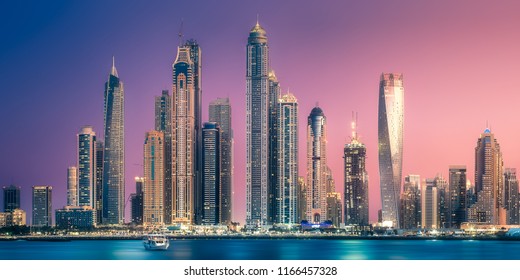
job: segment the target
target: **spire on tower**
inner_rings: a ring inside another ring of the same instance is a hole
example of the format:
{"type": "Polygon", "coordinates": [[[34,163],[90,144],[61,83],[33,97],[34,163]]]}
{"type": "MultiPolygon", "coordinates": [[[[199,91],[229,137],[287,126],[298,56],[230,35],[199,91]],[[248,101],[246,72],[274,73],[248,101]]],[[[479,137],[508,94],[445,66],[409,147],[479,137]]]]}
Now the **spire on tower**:
{"type": "Polygon", "coordinates": [[[112,60],[112,62],[111,75],[117,77],[118,77],[118,75],[115,65],[115,59],[113,55],[112,60]]]}
{"type": "Polygon", "coordinates": [[[182,46],[183,44],[182,38],[183,36],[183,19],[181,19],[181,23],[178,35],[179,39],[179,46],[182,46]]]}

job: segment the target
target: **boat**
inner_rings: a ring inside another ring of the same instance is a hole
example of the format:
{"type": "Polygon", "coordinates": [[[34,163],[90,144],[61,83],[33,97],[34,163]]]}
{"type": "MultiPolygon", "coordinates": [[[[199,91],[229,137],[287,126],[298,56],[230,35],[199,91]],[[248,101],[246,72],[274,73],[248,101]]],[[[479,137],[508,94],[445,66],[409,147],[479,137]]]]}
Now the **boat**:
{"type": "Polygon", "coordinates": [[[167,250],[169,246],[169,240],[165,235],[161,234],[149,234],[145,236],[143,240],[143,244],[146,250],[167,250]]]}

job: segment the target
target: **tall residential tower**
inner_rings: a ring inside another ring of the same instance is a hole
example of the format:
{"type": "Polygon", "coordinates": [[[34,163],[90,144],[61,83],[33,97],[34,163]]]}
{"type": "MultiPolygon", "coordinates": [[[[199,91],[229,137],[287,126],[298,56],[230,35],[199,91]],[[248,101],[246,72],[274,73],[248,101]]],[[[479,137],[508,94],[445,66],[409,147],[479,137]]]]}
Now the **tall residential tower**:
{"type": "Polygon", "coordinates": [[[269,209],[269,161],[268,157],[269,153],[269,100],[268,96],[269,92],[269,51],[267,40],[266,31],[257,23],[251,30],[249,34],[247,48],[246,83],[246,199],[246,225],[251,226],[260,226],[269,224],[269,219],[268,215],[269,209]]]}
{"type": "Polygon", "coordinates": [[[220,207],[221,224],[230,224],[232,221],[232,208],[233,176],[233,142],[232,115],[231,106],[228,98],[219,98],[209,103],[209,121],[217,123],[220,128],[220,157],[221,161],[220,172],[220,183],[221,189],[220,202],[221,208],[220,207]]]}
{"type": "Polygon", "coordinates": [[[396,73],[383,73],[380,80],[379,95],[378,125],[379,159],[380,184],[382,205],[382,220],[384,225],[392,227],[399,227],[399,211],[402,169],[403,147],[404,100],[403,75],[396,73]]]}
{"type": "Polygon", "coordinates": [[[306,218],[309,222],[318,223],[325,221],[327,218],[327,176],[328,170],[326,158],[326,118],[321,108],[315,106],[312,110],[308,118],[307,129],[307,209],[306,218]]]}

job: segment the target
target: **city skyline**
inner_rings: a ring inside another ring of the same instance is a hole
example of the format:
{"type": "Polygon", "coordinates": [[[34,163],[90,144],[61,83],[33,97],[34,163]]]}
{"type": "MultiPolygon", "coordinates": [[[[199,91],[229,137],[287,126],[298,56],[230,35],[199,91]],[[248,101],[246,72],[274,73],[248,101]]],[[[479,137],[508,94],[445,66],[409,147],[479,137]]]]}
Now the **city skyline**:
{"type": "MultiPolygon", "coordinates": [[[[329,132],[328,159],[336,181],[342,182],[342,149],[349,132],[349,114],[353,109],[360,113],[359,135],[367,147],[367,170],[370,175],[370,220],[374,222],[380,205],[377,162],[377,78],[383,72],[391,71],[402,72],[406,76],[405,123],[403,174],[420,174],[422,178],[430,178],[439,172],[447,177],[449,165],[460,164],[468,166],[467,174],[474,174],[472,146],[488,120],[500,141],[505,167],[519,168],[520,160],[512,116],[519,101],[514,84],[518,71],[515,67],[520,58],[516,51],[520,46],[518,35],[514,32],[519,23],[513,12],[516,3],[500,3],[491,7],[484,2],[475,2],[471,7],[453,3],[419,4],[403,1],[396,4],[397,15],[384,14],[384,9],[367,4],[341,4],[337,2],[331,7],[312,6],[294,15],[294,22],[257,4],[247,10],[245,4],[238,4],[235,10],[248,11],[224,21],[230,28],[216,35],[206,30],[208,25],[218,23],[223,17],[212,13],[216,6],[210,3],[200,11],[206,18],[191,12],[185,16],[175,12],[171,17],[159,18],[136,29],[127,19],[101,31],[101,23],[92,26],[91,21],[102,16],[71,18],[84,8],[70,4],[65,7],[50,6],[38,12],[38,5],[28,10],[26,16],[16,19],[12,16],[5,17],[13,31],[4,30],[9,43],[0,53],[5,66],[1,68],[3,93],[9,93],[0,110],[2,119],[17,121],[1,123],[2,131],[15,132],[20,136],[12,140],[6,139],[1,151],[0,186],[14,184],[22,187],[22,209],[30,210],[30,188],[34,185],[53,185],[54,210],[66,205],[66,168],[75,164],[75,134],[82,125],[92,125],[97,132],[102,132],[102,88],[112,55],[116,56],[121,78],[125,83],[126,121],[126,193],[133,189],[133,176],[142,176],[142,167],[134,165],[142,162],[142,134],[153,127],[153,97],[170,88],[171,65],[178,42],[177,34],[181,17],[185,19],[184,36],[196,38],[205,50],[203,112],[204,116],[209,101],[219,97],[229,97],[234,111],[233,125],[235,141],[234,221],[245,221],[245,117],[244,47],[247,33],[254,24],[257,12],[269,37],[271,63],[281,81],[282,91],[289,87],[298,96],[301,112],[309,112],[317,101],[326,113],[329,132]],[[91,49],[79,46],[90,36],[97,34],[106,39],[109,34],[120,39],[123,43],[93,44],[91,49]],[[45,70],[35,69],[30,83],[22,83],[22,66],[32,62],[48,65],[45,70]],[[32,148],[25,130],[48,135],[32,148]],[[317,43],[330,41],[328,53],[313,56],[317,43]],[[58,47],[60,35],[71,28],[78,28],[72,34],[67,32],[67,45],[75,48],[58,47]],[[373,44],[376,38],[389,40],[388,51],[373,44]],[[316,76],[330,85],[317,86],[307,82],[316,76]],[[311,63],[323,73],[298,71],[311,63]],[[81,65],[74,74],[64,71],[73,65],[81,65]],[[380,18],[360,16],[370,13],[373,7],[380,18]],[[139,31],[133,38],[123,27],[139,31]],[[54,161],[43,168],[38,163],[50,160],[54,161]],[[35,19],[23,24],[19,21],[31,16],[35,19]],[[435,138],[439,131],[451,137],[435,138]],[[149,29],[157,30],[148,36],[142,32],[149,29]],[[198,25],[196,19],[205,19],[206,24],[198,25]],[[27,150],[22,157],[14,151],[27,150]],[[396,34],[387,31],[393,28],[400,30],[396,34]],[[311,34],[315,37],[309,45],[308,39],[311,34]],[[223,71],[217,65],[229,65],[223,71]],[[340,17],[339,12],[353,16],[340,17]],[[29,53],[38,45],[38,52],[29,53]]],[[[299,176],[305,176],[305,141],[299,141],[299,176]]],[[[122,7],[122,16],[138,12],[140,3],[130,7],[122,7]]],[[[287,14],[294,2],[279,4],[279,13],[287,14]]],[[[157,14],[160,8],[143,9],[143,15],[157,14]]],[[[85,11],[98,15],[106,13],[87,6],[85,11]]],[[[305,131],[300,125],[299,139],[304,139],[305,131]]],[[[300,124],[305,123],[305,114],[300,114],[300,124]]],[[[21,9],[14,7],[15,15],[20,15],[21,9]]]]}

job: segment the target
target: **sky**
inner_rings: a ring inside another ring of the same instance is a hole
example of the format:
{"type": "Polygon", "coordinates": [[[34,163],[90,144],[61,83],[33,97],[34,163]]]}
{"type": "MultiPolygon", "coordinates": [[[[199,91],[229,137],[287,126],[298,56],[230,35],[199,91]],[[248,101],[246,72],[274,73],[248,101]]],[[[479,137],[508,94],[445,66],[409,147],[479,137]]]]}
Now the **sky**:
{"type": "MultiPolygon", "coordinates": [[[[449,165],[467,165],[468,180],[474,181],[474,151],[478,137],[489,126],[501,146],[505,167],[520,168],[519,130],[517,112],[520,100],[517,83],[520,76],[520,22],[518,1],[420,1],[408,0],[386,1],[300,1],[113,1],[1,1],[0,9],[0,186],[14,184],[22,187],[22,208],[31,216],[31,186],[36,185],[53,185],[53,210],[66,205],[66,167],[76,165],[76,135],[83,125],[92,125],[99,138],[103,135],[103,92],[114,55],[118,73],[125,86],[126,195],[135,191],[134,177],[142,175],[144,133],[154,128],[154,97],[171,88],[172,64],[175,58],[181,24],[184,39],[196,38],[202,50],[202,70],[203,122],[208,120],[208,103],[219,97],[229,97],[232,105],[234,140],[234,177],[233,220],[245,222],[245,136],[246,48],[248,33],[258,20],[267,32],[271,67],[276,73],[284,93],[290,90],[299,100],[299,174],[306,175],[306,120],[313,107],[319,104],[327,119],[327,157],[339,192],[343,193],[343,146],[350,140],[352,111],[358,112],[358,134],[367,147],[367,171],[369,176],[370,220],[377,221],[377,210],[381,208],[377,148],[377,118],[379,79],[382,72],[403,73],[405,102],[403,177],[409,174],[419,174],[423,180],[441,174],[447,178],[449,165]]],[[[126,205],[127,221],[130,206],[126,205]]]]}

